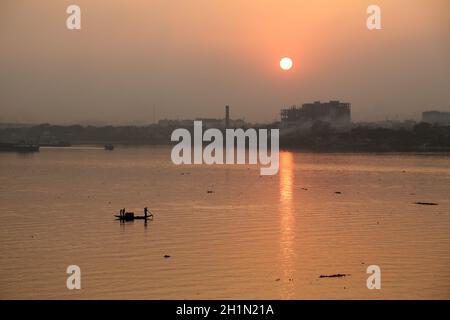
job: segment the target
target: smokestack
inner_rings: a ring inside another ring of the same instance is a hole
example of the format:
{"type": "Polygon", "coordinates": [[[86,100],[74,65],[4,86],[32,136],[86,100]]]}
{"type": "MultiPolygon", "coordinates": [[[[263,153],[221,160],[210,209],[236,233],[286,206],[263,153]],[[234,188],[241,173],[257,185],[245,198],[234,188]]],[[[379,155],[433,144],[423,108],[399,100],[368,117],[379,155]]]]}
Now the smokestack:
{"type": "Polygon", "coordinates": [[[228,128],[229,126],[229,119],[230,121],[229,112],[229,107],[227,104],[225,107],[225,127],[228,128]]]}

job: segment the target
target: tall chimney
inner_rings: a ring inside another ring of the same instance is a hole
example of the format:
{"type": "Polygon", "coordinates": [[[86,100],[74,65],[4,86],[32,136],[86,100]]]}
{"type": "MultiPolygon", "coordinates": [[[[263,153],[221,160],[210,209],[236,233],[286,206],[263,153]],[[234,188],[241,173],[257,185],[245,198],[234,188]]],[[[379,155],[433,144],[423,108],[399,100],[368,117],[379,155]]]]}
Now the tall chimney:
{"type": "Polygon", "coordinates": [[[229,107],[230,106],[226,105],[225,110],[225,127],[228,128],[229,126],[229,119],[230,121],[229,112],[229,107]]]}

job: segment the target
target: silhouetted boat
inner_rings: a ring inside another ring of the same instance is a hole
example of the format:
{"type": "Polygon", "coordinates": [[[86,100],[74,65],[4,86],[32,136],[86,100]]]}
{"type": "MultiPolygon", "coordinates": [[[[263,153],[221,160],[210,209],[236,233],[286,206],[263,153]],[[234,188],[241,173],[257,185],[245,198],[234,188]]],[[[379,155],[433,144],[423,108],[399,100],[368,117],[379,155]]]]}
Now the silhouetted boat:
{"type": "Polygon", "coordinates": [[[64,141],[55,141],[57,142],[40,143],[40,146],[43,147],[70,147],[72,146],[71,143],[64,141]]]}
{"type": "Polygon", "coordinates": [[[114,146],[110,144],[108,144],[104,146],[104,149],[110,151],[114,150],[114,146]]]}
{"type": "Polygon", "coordinates": [[[115,215],[117,221],[118,220],[128,221],[137,220],[142,220],[153,219],[153,217],[152,215],[146,216],[148,217],[142,216],[125,216],[115,215]]]}
{"type": "Polygon", "coordinates": [[[35,152],[39,151],[40,146],[37,144],[17,143],[0,143],[0,151],[20,152],[35,152]]]}

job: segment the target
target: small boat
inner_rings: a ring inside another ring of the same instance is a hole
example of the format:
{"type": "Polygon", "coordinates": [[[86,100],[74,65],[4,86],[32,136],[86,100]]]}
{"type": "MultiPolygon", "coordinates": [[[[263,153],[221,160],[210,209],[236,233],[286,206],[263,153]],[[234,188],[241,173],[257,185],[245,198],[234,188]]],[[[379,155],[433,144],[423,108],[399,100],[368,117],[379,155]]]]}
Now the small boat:
{"type": "Polygon", "coordinates": [[[104,149],[110,151],[114,150],[114,146],[111,144],[106,144],[104,147],[104,149]]]}
{"type": "Polygon", "coordinates": [[[152,215],[146,216],[148,217],[142,216],[133,216],[131,217],[116,215],[115,214],[116,220],[128,221],[137,220],[144,220],[153,219],[153,217],[152,215]]]}
{"type": "Polygon", "coordinates": [[[153,214],[151,214],[151,213],[146,216],[136,216],[135,217],[134,212],[126,212],[125,215],[121,216],[122,215],[115,215],[116,219],[116,220],[127,221],[140,220],[144,220],[153,219],[153,214]]]}
{"type": "Polygon", "coordinates": [[[66,141],[51,141],[53,142],[40,143],[40,146],[43,147],[70,147],[72,146],[71,143],[70,143],[66,141]]]}
{"type": "Polygon", "coordinates": [[[38,144],[22,143],[0,143],[0,151],[9,151],[25,153],[32,152],[38,152],[40,147],[38,144]]]}

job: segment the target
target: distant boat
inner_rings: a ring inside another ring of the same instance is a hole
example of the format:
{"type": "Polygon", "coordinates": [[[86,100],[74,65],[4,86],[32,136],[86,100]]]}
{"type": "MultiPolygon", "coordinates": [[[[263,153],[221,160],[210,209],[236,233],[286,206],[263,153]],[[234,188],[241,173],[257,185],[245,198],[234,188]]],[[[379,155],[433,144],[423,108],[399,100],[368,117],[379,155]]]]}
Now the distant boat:
{"type": "Polygon", "coordinates": [[[38,144],[18,143],[0,143],[0,151],[19,152],[25,152],[23,153],[32,152],[38,152],[40,147],[38,144]]]}
{"type": "Polygon", "coordinates": [[[104,147],[104,149],[110,151],[114,150],[114,146],[111,144],[106,144],[104,147]]]}
{"type": "Polygon", "coordinates": [[[124,215],[126,216],[115,215],[116,219],[116,220],[127,221],[140,220],[144,220],[153,219],[153,215],[152,214],[145,216],[135,216],[134,213],[130,212],[128,212],[124,215]]]}
{"type": "MultiPolygon", "coordinates": [[[[153,220],[153,215],[150,211],[149,212],[147,208],[148,207],[144,208],[144,215],[142,216],[138,216],[133,213],[135,212],[126,212],[123,214],[119,215],[115,215],[116,219],[117,220],[126,221],[141,220],[145,220],[149,219],[153,220]]],[[[122,212],[124,210],[121,210],[121,214],[122,212]]]]}
{"type": "Polygon", "coordinates": [[[39,145],[42,147],[70,147],[72,146],[71,143],[64,141],[58,141],[54,142],[42,143],[39,145]]]}

